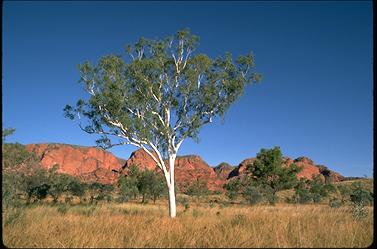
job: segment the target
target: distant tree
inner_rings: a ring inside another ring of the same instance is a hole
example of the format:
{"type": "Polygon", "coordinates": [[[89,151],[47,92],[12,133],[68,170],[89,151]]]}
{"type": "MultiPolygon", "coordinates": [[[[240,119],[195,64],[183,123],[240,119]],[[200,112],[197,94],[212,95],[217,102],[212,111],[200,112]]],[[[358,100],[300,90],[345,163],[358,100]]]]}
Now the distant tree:
{"type": "Polygon", "coordinates": [[[28,202],[29,204],[33,197],[37,198],[39,200],[45,199],[47,197],[48,191],[50,187],[50,183],[48,177],[48,171],[42,168],[36,170],[33,174],[24,175],[22,184],[24,192],[27,194],[27,204],[28,202]]]}
{"type": "Polygon", "coordinates": [[[371,204],[373,201],[373,193],[364,188],[363,184],[359,182],[355,182],[351,185],[352,191],[350,197],[351,200],[354,204],[365,205],[371,204]]]}
{"type": "Polygon", "coordinates": [[[231,200],[234,200],[237,196],[242,187],[241,182],[239,179],[234,179],[229,181],[223,186],[226,192],[227,197],[231,200]]]}
{"type": "Polygon", "coordinates": [[[313,202],[317,203],[321,201],[323,197],[327,197],[331,191],[332,192],[335,191],[335,187],[328,181],[323,182],[319,175],[317,175],[310,181],[309,182],[309,192],[310,192],[312,196],[313,202]]]}
{"type": "Polygon", "coordinates": [[[107,197],[112,190],[113,192],[113,186],[108,184],[104,184],[97,182],[93,182],[88,184],[87,183],[86,190],[87,188],[90,196],[90,203],[93,204],[97,203],[97,201],[103,200],[107,197]]]}
{"type": "Polygon", "coordinates": [[[341,196],[341,202],[344,203],[350,198],[351,190],[352,189],[348,186],[343,184],[341,185],[337,185],[337,187],[336,187],[338,191],[341,196]]]}
{"type": "Polygon", "coordinates": [[[262,190],[257,186],[251,185],[247,185],[244,190],[243,192],[243,196],[249,204],[254,205],[258,203],[262,200],[263,196],[262,190]]]}
{"type": "Polygon", "coordinates": [[[17,207],[21,205],[21,200],[20,195],[24,194],[23,193],[22,185],[23,183],[22,174],[16,173],[4,173],[3,171],[2,178],[2,200],[3,206],[4,208],[13,207],[17,207]]]}
{"type": "Polygon", "coordinates": [[[146,200],[150,197],[152,198],[154,202],[155,202],[157,198],[161,196],[165,189],[165,185],[163,181],[161,181],[161,179],[158,174],[151,170],[145,170],[140,173],[140,175],[138,179],[138,188],[139,192],[142,196],[142,203],[146,202],[146,200]]]}
{"type": "Polygon", "coordinates": [[[39,168],[39,161],[37,156],[35,153],[27,151],[24,145],[17,143],[7,143],[2,145],[2,165],[4,170],[16,172],[22,171],[23,173],[28,174],[32,172],[37,168],[39,168]]]}
{"type": "Polygon", "coordinates": [[[140,175],[140,171],[138,167],[135,165],[131,165],[128,172],[127,176],[123,175],[118,178],[118,184],[120,192],[120,199],[123,201],[127,201],[130,199],[136,199],[139,193],[138,184],[138,179],[140,175]]]}
{"type": "Polygon", "coordinates": [[[208,195],[210,192],[207,185],[207,182],[198,178],[187,188],[186,193],[186,194],[192,196],[196,196],[197,198],[198,201],[199,199],[199,198],[205,195],[208,195]]]}
{"type": "Polygon", "coordinates": [[[176,217],[175,184],[174,172],[176,155],[181,145],[186,138],[192,138],[197,140],[200,128],[207,123],[211,123],[214,117],[219,116],[223,117],[226,111],[230,106],[242,93],[247,84],[257,82],[261,79],[261,75],[252,71],[255,65],[253,53],[244,56],[240,56],[234,61],[230,53],[212,60],[205,54],[193,54],[198,44],[198,37],[185,30],[176,32],[175,36],[160,40],[149,40],[142,38],[134,45],[126,46],[126,53],[131,56],[129,62],[116,55],[103,56],[96,65],[86,62],[78,67],[81,73],[81,81],[90,97],[89,101],[79,100],[75,108],[68,105],[64,108],[67,117],[71,119],[78,118],[85,118],[89,121],[88,125],[79,125],[85,132],[102,135],[101,139],[97,140],[99,145],[107,148],[117,145],[131,144],[143,149],[154,161],[163,174],[168,188],[169,204],[169,213],[172,218],[176,217]],[[120,141],[112,141],[109,137],[116,137],[120,141]]]}
{"type": "Polygon", "coordinates": [[[283,165],[283,159],[281,151],[279,147],[275,147],[272,149],[263,149],[258,153],[255,161],[247,166],[246,170],[255,178],[256,183],[266,190],[265,192],[268,193],[268,197],[271,203],[273,203],[276,197],[276,192],[282,190],[292,188],[297,183],[297,179],[296,175],[302,169],[293,164],[289,165],[287,167],[283,165]]]}
{"type": "Polygon", "coordinates": [[[2,141],[4,142],[7,136],[12,135],[15,131],[15,129],[13,128],[4,128],[6,129],[2,129],[2,141]]]}
{"type": "Polygon", "coordinates": [[[355,182],[351,184],[352,191],[350,195],[351,202],[353,203],[353,207],[352,211],[354,218],[359,219],[361,219],[367,217],[368,213],[368,208],[367,210],[366,205],[373,204],[373,193],[365,189],[362,183],[360,182],[355,182]]]}
{"type": "Polygon", "coordinates": [[[152,198],[154,203],[155,203],[157,199],[164,195],[164,194],[167,190],[166,185],[163,180],[163,176],[155,172],[153,172],[153,176],[151,180],[152,182],[150,185],[150,194],[152,198]]]}
{"type": "Polygon", "coordinates": [[[80,197],[79,198],[81,203],[83,197],[85,193],[85,185],[78,180],[77,179],[73,179],[68,183],[67,188],[67,190],[74,196],[80,197]]]}

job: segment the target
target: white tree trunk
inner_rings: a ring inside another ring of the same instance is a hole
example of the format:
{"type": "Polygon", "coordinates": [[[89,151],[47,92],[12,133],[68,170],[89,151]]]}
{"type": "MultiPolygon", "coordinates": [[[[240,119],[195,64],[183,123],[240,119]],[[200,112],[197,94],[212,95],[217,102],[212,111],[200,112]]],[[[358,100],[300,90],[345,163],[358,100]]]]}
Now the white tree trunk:
{"type": "Polygon", "coordinates": [[[169,214],[171,218],[177,217],[176,216],[176,208],[175,189],[174,171],[174,167],[176,155],[175,152],[173,155],[169,155],[169,165],[170,183],[168,188],[169,206],[169,214]]]}
{"type": "Polygon", "coordinates": [[[174,185],[170,185],[169,189],[168,193],[169,191],[169,214],[171,218],[177,217],[176,216],[176,205],[175,194],[175,190],[174,185]]]}

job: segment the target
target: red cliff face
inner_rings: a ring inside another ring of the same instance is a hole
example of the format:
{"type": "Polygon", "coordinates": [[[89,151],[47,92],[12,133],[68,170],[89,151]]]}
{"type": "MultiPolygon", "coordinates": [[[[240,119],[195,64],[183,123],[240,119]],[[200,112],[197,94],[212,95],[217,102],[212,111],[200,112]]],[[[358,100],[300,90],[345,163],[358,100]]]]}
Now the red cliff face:
{"type": "Polygon", "coordinates": [[[121,167],[121,163],[115,156],[110,153],[98,148],[77,146],[58,144],[30,144],[25,146],[28,151],[34,151],[40,158],[41,165],[47,169],[52,167],[56,164],[59,164],[58,172],[76,176],[85,181],[95,181],[108,184],[116,181],[118,177],[118,174],[112,170],[119,171],[121,167]]]}
{"type": "MultiPolygon", "coordinates": [[[[59,165],[58,172],[68,174],[79,177],[82,181],[95,181],[110,184],[117,181],[120,172],[127,174],[127,168],[134,164],[143,170],[146,169],[153,170],[160,172],[152,158],[144,151],[140,149],[132,153],[128,160],[119,159],[109,152],[97,148],[59,144],[31,144],[26,146],[27,150],[36,152],[40,159],[40,164],[46,168],[51,168],[55,163],[59,165]]],[[[177,156],[175,163],[175,179],[179,189],[184,190],[196,180],[206,182],[209,189],[223,191],[222,186],[229,179],[235,177],[243,177],[246,173],[246,166],[255,161],[255,158],[249,158],[242,161],[237,168],[224,163],[214,168],[210,167],[200,156],[192,155],[188,156],[177,156]]],[[[304,168],[297,176],[309,179],[313,179],[313,175],[321,175],[325,179],[329,179],[334,182],[341,181],[344,177],[322,165],[316,165],[309,158],[301,157],[294,160],[288,158],[284,158],[284,164],[289,165],[293,163],[304,168]]]]}
{"type": "Polygon", "coordinates": [[[230,177],[230,173],[237,167],[232,166],[227,163],[224,163],[224,162],[213,168],[218,177],[218,178],[223,179],[228,179],[230,177]]]}
{"type": "MultiPolygon", "coordinates": [[[[194,155],[189,156],[177,156],[175,163],[175,180],[177,184],[179,189],[183,190],[197,180],[207,182],[207,185],[210,190],[220,190],[222,186],[226,181],[222,179],[218,179],[216,174],[212,167],[210,167],[201,157],[194,155]]],[[[142,169],[146,169],[153,170],[160,172],[152,158],[144,151],[140,149],[131,154],[130,158],[126,161],[125,167],[129,167],[133,164],[137,166],[142,169]]],[[[166,161],[165,163],[168,169],[168,164],[166,161]]]]}

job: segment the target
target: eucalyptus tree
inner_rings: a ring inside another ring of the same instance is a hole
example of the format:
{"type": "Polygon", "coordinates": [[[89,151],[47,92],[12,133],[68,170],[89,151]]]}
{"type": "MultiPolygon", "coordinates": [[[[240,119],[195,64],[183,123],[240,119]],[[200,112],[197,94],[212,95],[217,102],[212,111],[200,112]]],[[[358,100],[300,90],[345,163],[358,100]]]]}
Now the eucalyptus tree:
{"type": "Polygon", "coordinates": [[[86,124],[78,124],[86,133],[101,134],[101,138],[96,141],[99,147],[107,148],[117,145],[131,144],[142,149],[154,160],[164,176],[168,190],[170,217],[176,217],[174,166],[177,153],[184,140],[190,138],[197,139],[200,128],[204,125],[212,122],[214,117],[218,116],[222,117],[231,104],[241,95],[246,85],[252,83],[259,82],[262,76],[254,71],[254,58],[252,53],[233,59],[229,52],[212,60],[207,54],[195,53],[199,39],[188,30],[180,30],[175,35],[159,40],[140,38],[135,44],[126,46],[126,59],[118,55],[109,55],[101,57],[96,65],[88,62],[79,65],[81,76],[80,81],[88,94],[88,100],[79,99],[75,107],[67,105],[64,109],[66,117],[71,119],[86,120],[86,124]]]}

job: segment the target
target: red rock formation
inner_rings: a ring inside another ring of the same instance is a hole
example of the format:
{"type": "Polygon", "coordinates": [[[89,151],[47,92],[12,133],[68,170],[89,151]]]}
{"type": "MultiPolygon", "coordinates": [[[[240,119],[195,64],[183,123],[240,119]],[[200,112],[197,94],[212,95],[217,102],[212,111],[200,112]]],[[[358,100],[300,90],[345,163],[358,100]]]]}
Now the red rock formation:
{"type": "MultiPolygon", "coordinates": [[[[297,175],[298,178],[304,178],[312,180],[314,176],[320,175],[324,181],[327,176],[332,182],[337,182],[341,181],[345,178],[338,173],[330,170],[326,167],[321,165],[315,165],[313,161],[306,157],[300,157],[294,160],[287,157],[283,157],[284,163],[283,161],[284,166],[288,166],[293,163],[297,165],[302,167],[302,170],[297,175]]],[[[247,165],[252,164],[255,160],[255,158],[249,158],[242,161],[237,168],[232,171],[229,176],[232,177],[241,177],[246,174],[246,169],[247,165]]]]}
{"type": "Polygon", "coordinates": [[[60,144],[30,144],[25,146],[28,151],[34,151],[40,158],[41,165],[46,168],[50,168],[56,164],[59,164],[58,172],[76,176],[85,181],[96,181],[109,184],[114,182],[118,179],[118,174],[112,170],[119,171],[121,167],[121,163],[115,156],[108,152],[98,148],[90,147],[76,146],[60,144]]]}
{"type": "Polygon", "coordinates": [[[208,189],[213,190],[221,190],[222,186],[225,182],[218,179],[216,174],[212,167],[211,167],[199,156],[183,156],[181,157],[177,157],[175,165],[175,178],[178,185],[181,189],[186,186],[191,185],[193,181],[198,180],[207,182],[208,189]]]}
{"type": "Polygon", "coordinates": [[[232,166],[227,163],[224,162],[213,168],[219,179],[228,179],[230,174],[236,167],[232,166]]]}
{"type": "MultiPolygon", "coordinates": [[[[51,168],[55,163],[59,165],[58,172],[64,173],[76,176],[85,181],[97,181],[103,183],[114,183],[118,179],[120,171],[127,174],[127,168],[133,164],[143,169],[154,170],[161,173],[152,158],[144,151],[140,149],[132,153],[128,160],[118,159],[109,152],[97,148],[59,144],[31,144],[26,146],[27,150],[31,151],[35,151],[40,158],[41,165],[46,168],[51,168]]],[[[245,170],[246,166],[254,162],[255,158],[249,158],[244,160],[235,168],[224,164],[214,168],[210,167],[201,157],[194,155],[188,156],[178,156],[175,163],[175,179],[179,189],[183,190],[197,180],[207,182],[208,189],[223,191],[222,186],[229,179],[233,177],[241,177],[246,174],[245,170]]],[[[303,166],[303,170],[296,176],[312,179],[313,175],[323,175],[323,178],[330,179],[334,182],[340,181],[345,178],[337,173],[330,170],[326,167],[321,165],[316,165],[309,158],[301,157],[294,160],[288,158],[284,158],[284,164],[287,165],[294,163],[299,166],[303,166]]]]}
{"type": "MultiPolygon", "coordinates": [[[[225,183],[225,180],[216,178],[217,176],[212,167],[211,167],[199,156],[193,155],[191,156],[177,156],[175,163],[175,180],[180,190],[183,190],[193,183],[191,182],[198,180],[207,182],[207,185],[210,190],[221,190],[222,185],[225,183]]],[[[157,168],[156,164],[150,156],[143,150],[139,149],[131,154],[130,158],[127,161],[124,168],[127,168],[134,164],[141,169],[145,169],[154,170],[158,172],[162,172],[157,168]]],[[[166,161],[165,163],[168,169],[168,164],[166,161]]]]}
{"type": "Polygon", "coordinates": [[[295,163],[296,165],[302,167],[302,170],[297,175],[298,178],[305,178],[311,180],[312,180],[314,176],[321,175],[321,174],[318,167],[315,165],[311,159],[304,157],[300,157],[292,161],[292,159],[289,160],[289,164],[295,163]]]}

